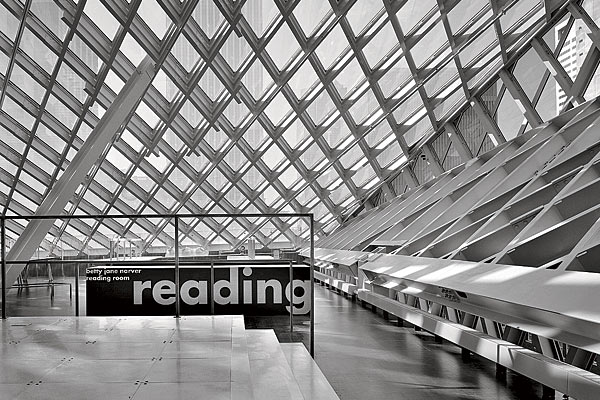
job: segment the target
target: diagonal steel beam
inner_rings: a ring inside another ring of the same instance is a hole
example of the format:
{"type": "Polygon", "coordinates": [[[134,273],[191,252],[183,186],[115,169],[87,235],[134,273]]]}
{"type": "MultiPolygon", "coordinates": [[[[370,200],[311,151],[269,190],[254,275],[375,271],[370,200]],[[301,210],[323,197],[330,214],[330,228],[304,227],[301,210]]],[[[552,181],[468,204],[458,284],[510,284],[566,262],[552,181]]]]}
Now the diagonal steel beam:
{"type": "MultiPolygon", "coordinates": [[[[151,83],[156,73],[154,61],[147,55],[118,95],[116,101],[112,104],[84,144],[80,149],[62,175],[48,194],[36,212],[35,216],[60,214],[76,189],[84,179],[89,170],[110,142],[124,127],[139,103],[143,95],[151,83]]],[[[12,248],[6,258],[10,261],[20,261],[29,260],[52,226],[55,221],[49,219],[45,220],[32,220],[27,226],[12,248]]],[[[22,269],[23,264],[8,264],[6,279],[12,284],[16,280],[22,269]]]]}

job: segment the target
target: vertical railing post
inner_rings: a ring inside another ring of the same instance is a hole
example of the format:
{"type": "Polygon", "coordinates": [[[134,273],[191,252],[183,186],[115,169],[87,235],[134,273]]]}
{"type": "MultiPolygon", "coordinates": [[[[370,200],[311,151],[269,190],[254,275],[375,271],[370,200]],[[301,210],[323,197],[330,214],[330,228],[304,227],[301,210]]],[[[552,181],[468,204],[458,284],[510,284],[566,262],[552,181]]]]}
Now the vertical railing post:
{"type": "Polygon", "coordinates": [[[176,299],[175,308],[176,318],[180,318],[180,292],[179,259],[179,217],[175,216],[175,222],[174,220],[175,230],[175,244],[174,248],[175,256],[175,289],[176,299]]]}
{"type": "Polygon", "coordinates": [[[293,328],[294,319],[293,321],[294,308],[294,294],[293,265],[291,261],[289,263],[289,268],[290,290],[289,300],[290,304],[290,340],[292,340],[293,328]]]}
{"type": "Polygon", "coordinates": [[[214,284],[215,280],[214,271],[214,262],[211,261],[210,268],[210,290],[209,288],[211,295],[210,297],[211,315],[215,315],[214,289],[214,284]]]}
{"type": "Polygon", "coordinates": [[[6,217],[2,216],[0,222],[0,233],[1,237],[0,241],[1,251],[1,286],[2,314],[2,319],[6,319],[6,267],[6,263],[5,234],[5,218],[6,217]]]}
{"type": "Polygon", "coordinates": [[[314,214],[310,214],[310,280],[310,341],[309,348],[310,354],[314,359],[314,321],[315,323],[314,314],[315,310],[314,277],[314,214]]]}
{"type": "Polygon", "coordinates": [[[80,312],[79,311],[79,263],[75,263],[75,269],[76,267],[75,276],[75,296],[76,294],[75,303],[75,315],[79,317],[80,312]]]}

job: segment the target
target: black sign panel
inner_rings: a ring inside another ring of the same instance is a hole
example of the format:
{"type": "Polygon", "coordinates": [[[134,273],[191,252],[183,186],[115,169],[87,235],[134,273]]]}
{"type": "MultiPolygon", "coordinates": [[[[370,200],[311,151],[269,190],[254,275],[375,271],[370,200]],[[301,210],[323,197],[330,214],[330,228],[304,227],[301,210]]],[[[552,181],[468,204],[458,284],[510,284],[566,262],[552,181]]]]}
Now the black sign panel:
{"type": "MultiPolygon", "coordinates": [[[[180,268],[180,309],[182,315],[210,315],[213,307],[215,314],[276,315],[289,314],[291,293],[288,266],[253,266],[219,266],[212,269],[204,266],[180,268]]],[[[151,267],[102,267],[88,268],[86,276],[86,300],[88,316],[166,315],[175,315],[175,273],[173,267],[151,267]]],[[[294,290],[293,301],[295,315],[307,314],[310,307],[310,289],[309,266],[295,266],[293,270],[294,275],[293,286],[294,290]]]]}

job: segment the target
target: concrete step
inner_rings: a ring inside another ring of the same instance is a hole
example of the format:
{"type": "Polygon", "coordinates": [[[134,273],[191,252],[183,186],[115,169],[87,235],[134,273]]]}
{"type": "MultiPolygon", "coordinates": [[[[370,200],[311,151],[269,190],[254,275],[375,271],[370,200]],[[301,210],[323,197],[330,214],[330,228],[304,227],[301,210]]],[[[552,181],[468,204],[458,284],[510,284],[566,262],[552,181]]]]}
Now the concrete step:
{"type": "Polygon", "coordinates": [[[305,400],[305,398],[293,373],[277,338],[273,330],[246,330],[246,335],[250,368],[250,373],[254,398],[263,400],[278,399],[305,400]]]}
{"type": "Polygon", "coordinates": [[[318,400],[339,400],[338,396],[306,348],[302,343],[282,343],[281,347],[296,380],[305,399],[318,400]]]}

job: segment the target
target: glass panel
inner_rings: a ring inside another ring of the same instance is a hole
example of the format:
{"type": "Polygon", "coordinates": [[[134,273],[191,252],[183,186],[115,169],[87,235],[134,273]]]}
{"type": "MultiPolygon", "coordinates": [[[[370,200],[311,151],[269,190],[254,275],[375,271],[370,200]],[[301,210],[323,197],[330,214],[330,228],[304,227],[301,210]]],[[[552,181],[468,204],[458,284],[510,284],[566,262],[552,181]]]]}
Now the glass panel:
{"type": "Polygon", "coordinates": [[[223,132],[218,132],[212,128],[211,128],[207,134],[206,135],[204,139],[215,151],[220,149],[225,142],[228,138],[223,132]]]}
{"type": "Polygon", "coordinates": [[[33,116],[24,110],[20,105],[13,101],[13,99],[6,95],[1,109],[30,131],[33,126],[35,120],[33,116]]]}
{"type": "Polygon", "coordinates": [[[242,122],[249,112],[248,108],[242,103],[238,103],[235,101],[231,101],[224,111],[223,113],[228,120],[236,127],[242,122]]]}
{"type": "Polygon", "coordinates": [[[200,1],[196,7],[192,15],[193,18],[209,38],[213,37],[217,29],[225,20],[218,8],[213,1],[200,1]]]}
{"type": "Polygon", "coordinates": [[[395,32],[390,23],[387,23],[367,45],[363,48],[363,52],[370,66],[373,67],[398,44],[398,41],[395,32]]]}
{"type": "Polygon", "coordinates": [[[383,7],[382,2],[378,0],[361,0],[356,2],[348,12],[346,17],[356,37],[376,15],[383,7]]]}
{"type": "Polygon", "coordinates": [[[179,91],[173,82],[166,74],[162,68],[157,73],[152,83],[153,86],[164,96],[167,101],[171,102],[175,96],[179,91]]]}
{"type": "Polygon", "coordinates": [[[323,136],[330,148],[334,148],[343,149],[347,147],[349,143],[354,137],[350,135],[350,131],[344,120],[340,118],[327,129],[323,136]]]}
{"type": "Polygon", "coordinates": [[[251,53],[251,48],[243,37],[238,37],[233,31],[228,37],[223,47],[220,51],[220,53],[231,68],[235,71],[239,69],[242,63],[247,57],[251,53]]]}
{"type": "Polygon", "coordinates": [[[285,130],[283,134],[283,138],[286,142],[292,149],[296,149],[299,144],[302,143],[305,138],[309,136],[308,132],[301,121],[297,120],[285,130]]]}
{"type": "Polygon", "coordinates": [[[76,115],[70,110],[61,102],[53,95],[51,95],[48,101],[47,105],[46,110],[56,117],[60,122],[66,126],[69,130],[72,129],[77,119],[76,115]]]}
{"type": "Polygon", "coordinates": [[[280,92],[268,105],[264,112],[271,121],[277,126],[282,120],[292,109],[292,108],[286,99],[284,95],[280,92]]]}
{"type": "MultiPolygon", "coordinates": [[[[0,5],[0,21],[2,21],[2,24],[0,24],[0,32],[5,34],[9,40],[13,41],[16,37],[20,21],[11,13],[3,6],[0,5]]],[[[5,68],[2,68],[2,72],[4,75],[5,68]]]]}
{"type": "MultiPolygon", "coordinates": [[[[512,27],[531,10],[535,7],[540,5],[540,0],[522,0],[518,2],[500,17],[500,22],[503,32],[507,32],[512,27]]],[[[522,28],[520,26],[520,31],[522,28]]]]}
{"type": "Polygon", "coordinates": [[[469,45],[460,52],[459,57],[462,64],[465,68],[470,66],[469,64],[479,55],[486,51],[492,45],[497,42],[497,37],[495,33],[494,26],[492,25],[480,36],[469,45]]]}
{"type": "Polygon", "coordinates": [[[156,0],[143,0],[138,9],[138,14],[156,35],[160,41],[163,38],[171,21],[156,0]]]}
{"type": "Polygon", "coordinates": [[[88,96],[86,92],[84,91],[85,87],[85,83],[83,79],[78,75],[64,62],[63,62],[57,76],[57,80],[67,91],[75,96],[81,103],[85,102],[88,96]]]}
{"type": "Polygon", "coordinates": [[[295,53],[300,50],[300,48],[293,34],[287,24],[283,24],[278,30],[273,38],[266,47],[266,51],[273,60],[278,69],[282,71],[288,62],[295,53]]]}
{"type": "Polygon", "coordinates": [[[317,125],[321,124],[325,118],[334,107],[335,109],[335,105],[329,96],[326,92],[322,92],[306,109],[314,123],[317,125]]]}
{"type": "Polygon", "coordinates": [[[238,171],[242,165],[242,164],[246,163],[247,159],[237,146],[235,146],[225,155],[224,161],[231,167],[233,171],[238,171]]]}
{"type": "Polygon", "coordinates": [[[332,10],[328,3],[321,0],[306,0],[298,3],[293,12],[305,36],[308,38],[318,25],[323,22],[322,20],[325,15],[332,10]]]}
{"type": "Polygon", "coordinates": [[[188,72],[192,71],[194,66],[200,57],[198,53],[185,36],[181,34],[176,41],[171,51],[171,52],[184,68],[188,72]]]}
{"type": "Polygon", "coordinates": [[[404,57],[402,57],[397,63],[386,72],[378,82],[379,85],[385,97],[389,97],[395,92],[396,92],[399,87],[403,85],[412,77],[412,73],[404,57]]]}
{"type": "MultiPolygon", "coordinates": [[[[10,81],[18,88],[24,92],[34,100],[39,105],[41,102],[46,91],[46,90],[25,71],[21,67],[15,63],[13,70],[10,76],[10,81]]],[[[7,70],[3,70],[0,72],[4,75],[7,70]]]]}
{"type": "Polygon", "coordinates": [[[208,69],[204,74],[200,80],[199,84],[202,89],[212,100],[216,100],[225,88],[221,82],[211,69],[208,69]]]}
{"type": "Polygon", "coordinates": [[[430,10],[437,6],[436,4],[436,0],[408,0],[399,10],[396,15],[401,26],[405,36],[410,33],[417,24],[428,14],[430,10]]]}
{"type": "Polygon", "coordinates": [[[202,115],[189,99],[188,99],[180,111],[180,113],[188,122],[195,129],[204,119],[202,115]]]}
{"type": "Polygon", "coordinates": [[[113,39],[120,25],[119,23],[105,7],[101,4],[100,0],[87,0],[84,9],[85,14],[91,19],[110,40],[113,39]]]}
{"type": "Polygon", "coordinates": [[[349,46],[346,38],[342,30],[338,24],[335,27],[317,48],[315,52],[323,65],[324,68],[328,69],[345,48],[349,46]]]}
{"type": "Polygon", "coordinates": [[[352,58],[350,62],[337,76],[334,80],[334,85],[341,97],[345,98],[350,91],[360,82],[363,82],[366,78],[356,58],[352,58]]]}
{"type": "Polygon", "coordinates": [[[421,68],[429,58],[433,56],[437,51],[443,47],[449,47],[449,45],[445,31],[441,21],[440,21],[410,50],[417,67],[421,68]]]}
{"type": "Polygon", "coordinates": [[[390,165],[394,161],[399,158],[399,156],[403,155],[402,151],[398,143],[394,137],[394,141],[392,142],[383,149],[379,155],[377,155],[376,159],[380,167],[386,167],[390,165]]]}
{"type": "Polygon", "coordinates": [[[61,18],[63,12],[56,3],[48,1],[43,2],[39,1],[33,1],[31,5],[30,10],[36,17],[40,19],[45,26],[62,41],[67,33],[67,27],[61,18]]]}
{"type": "Polygon", "coordinates": [[[275,17],[279,17],[280,15],[277,7],[272,0],[253,0],[251,1],[246,1],[242,9],[242,13],[247,22],[248,22],[258,37],[262,37],[266,29],[271,23],[275,17]]]}
{"type": "MultiPolygon", "coordinates": [[[[257,59],[253,63],[242,79],[244,85],[255,99],[259,99],[265,92],[274,83],[267,71],[262,64],[261,61],[257,59]]],[[[298,71],[292,79],[296,77],[299,71],[298,71]]],[[[308,63],[303,64],[307,65],[308,63]]]]}
{"type": "Polygon", "coordinates": [[[458,32],[478,14],[483,10],[490,7],[489,1],[485,0],[472,0],[470,1],[459,1],[448,13],[448,22],[453,33],[458,32]]]}
{"type": "Polygon", "coordinates": [[[354,121],[357,123],[363,122],[363,121],[375,107],[379,107],[379,104],[372,91],[369,89],[349,110],[354,121]]]}
{"type": "Polygon", "coordinates": [[[127,58],[132,62],[134,66],[138,66],[143,59],[146,55],[145,51],[142,48],[132,36],[128,33],[124,39],[120,49],[127,58]]]}
{"type": "Polygon", "coordinates": [[[25,28],[19,45],[20,49],[33,59],[37,64],[49,74],[51,74],[58,58],[56,54],[52,51],[31,32],[29,28],[25,28]]]}

